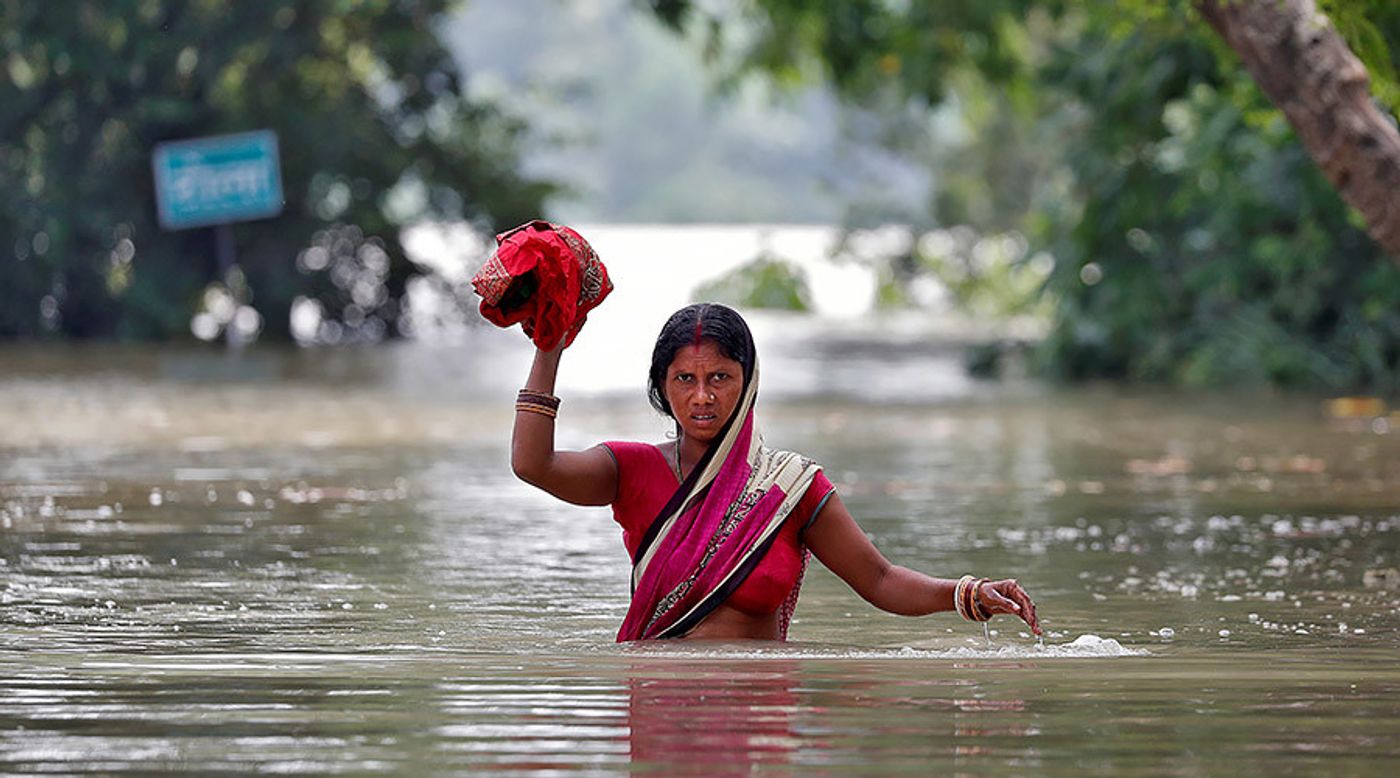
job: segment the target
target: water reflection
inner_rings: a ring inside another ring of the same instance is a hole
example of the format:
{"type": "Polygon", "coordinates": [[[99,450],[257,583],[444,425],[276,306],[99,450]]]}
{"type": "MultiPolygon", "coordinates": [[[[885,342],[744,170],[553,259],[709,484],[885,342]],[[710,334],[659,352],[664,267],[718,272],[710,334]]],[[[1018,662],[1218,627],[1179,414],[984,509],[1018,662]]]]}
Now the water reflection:
{"type": "MultiPolygon", "coordinates": [[[[626,765],[629,769],[683,774],[868,765],[876,752],[887,765],[917,764],[920,759],[1006,754],[1005,738],[1035,736],[1039,729],[1025,699],[1004,696],[973,679],[957,676],[970,668],[934,669],[942,678],[910,678],[890,665],[867,665],[845,661],[817,664],[781,658],[723,661],[666,650],[643,659],[568,662],[557,659],[546,665],[554,674],[541,678],[461,679],[440,687],[447,724],[435,732],[448,740],[443,749],[466,763],[532,768],[626,765]]],[[[1008,668],[986,665],[971,667],[971,673],[1008,668]]],[[[1036,753],[1032,746],[1016,749],[1023,756],[1036,753]]]]}
{"type": "Polygon", "coordinates": [[[632,765],[660,767],[678,764],[704,765],[706,769],[742,769],[748,766],[794,765],[805,742],[799,722],[811,715],[800,702],[797,662],[780,660],[746,667],[742,673],[725,668],[684,663],[674,669],[646,663],[633,664],[628,681],[628,737],[632,765]]]}

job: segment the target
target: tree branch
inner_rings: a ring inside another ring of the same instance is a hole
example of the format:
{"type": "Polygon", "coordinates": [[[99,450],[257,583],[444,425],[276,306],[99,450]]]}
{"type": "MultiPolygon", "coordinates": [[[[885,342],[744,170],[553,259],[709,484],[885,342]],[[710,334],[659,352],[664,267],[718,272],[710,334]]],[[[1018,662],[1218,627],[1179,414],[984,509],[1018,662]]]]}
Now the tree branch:
{"type": "Polygon", "coordinates": [[[1393,119],[1376,105],[1370,93],[1368,72],[1313,0],[1193,0],[1198,11],[1236,53],[1266,96],[1282,111],[1308,151],[1343,198],[1365,218],[1370,236],[1400,263],[1400,132],[1393,119]]]}

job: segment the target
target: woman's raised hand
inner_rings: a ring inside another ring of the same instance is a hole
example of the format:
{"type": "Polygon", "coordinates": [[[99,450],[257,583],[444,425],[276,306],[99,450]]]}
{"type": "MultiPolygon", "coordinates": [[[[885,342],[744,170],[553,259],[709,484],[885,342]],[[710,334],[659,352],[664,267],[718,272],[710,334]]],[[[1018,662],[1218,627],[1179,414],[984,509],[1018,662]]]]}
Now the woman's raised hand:
{"type": "Polygon", "coordinates": [[[1042,635],[1043,631],[1039,625],[1034,603],[1028,594],[1014,578],[995,581],[987,581],[978,587],[977,594],[984,609],[993,615],[1002,614],[1013,614],[1023,619],[1035,635],[1042,635]]]}

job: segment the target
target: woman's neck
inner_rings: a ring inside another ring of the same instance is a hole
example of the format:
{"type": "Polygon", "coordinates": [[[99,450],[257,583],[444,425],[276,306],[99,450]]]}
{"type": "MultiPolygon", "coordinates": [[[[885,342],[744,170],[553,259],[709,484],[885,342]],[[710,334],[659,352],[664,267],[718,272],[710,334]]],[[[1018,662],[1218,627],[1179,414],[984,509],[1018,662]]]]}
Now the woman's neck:
{"type": "Polygon", "coordinates": [[[687,476],[708,450],[709,444],[689,438],[683,435],[676,441],[676,456],[678,472],[678,477],[682,480],[687,476]]]}

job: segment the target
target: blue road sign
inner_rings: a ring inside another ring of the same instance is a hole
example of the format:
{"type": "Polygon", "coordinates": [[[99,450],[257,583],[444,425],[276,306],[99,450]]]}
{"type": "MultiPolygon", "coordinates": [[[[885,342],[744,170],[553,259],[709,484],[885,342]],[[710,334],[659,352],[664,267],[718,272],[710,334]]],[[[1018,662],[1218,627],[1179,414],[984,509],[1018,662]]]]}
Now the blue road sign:
{"type": "Polygon", "coordinates": [[[163,229],[174,230],[271,217],[280,213],[283,205],[277,138],[273,131],[258,131],[157,144],[152,159],[159,219],[163,229]]]}

